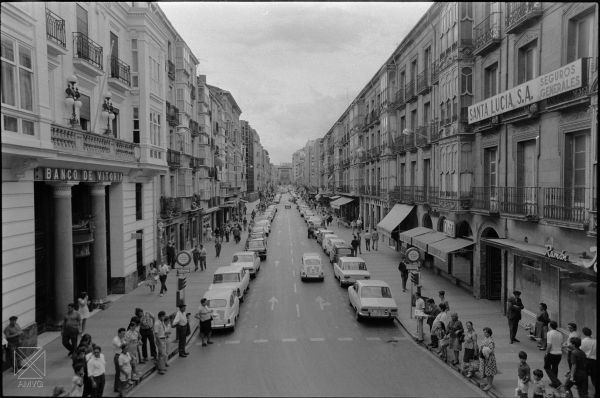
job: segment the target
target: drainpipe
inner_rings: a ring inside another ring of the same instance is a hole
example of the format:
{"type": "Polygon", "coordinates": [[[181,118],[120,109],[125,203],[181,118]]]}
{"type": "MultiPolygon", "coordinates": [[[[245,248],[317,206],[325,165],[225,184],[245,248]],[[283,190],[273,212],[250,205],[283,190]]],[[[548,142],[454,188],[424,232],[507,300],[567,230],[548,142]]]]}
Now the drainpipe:
{"type": "MultiPolygon", "coordinates": [[[[504,158],[505,180],[505,185],[504,183],[505,189],[508,185],[508,166],[507,155],[508,149],[507,151],[508,145],[508,124],[505,124],[504,135],[504,148],[505,154],[504,158]]],[[[509,43],[510,39],[506,34],[506,45],[505,68],[504,74],[505,76],[505,91],[509,90],[508,89],[508,80],[509,58],[509,43]]],[[[504,237],[508,236],[507,218],[505,218],[504,232],[504,237]]],[[[499,155],[501,152],[499,150],[499,155]]]]}

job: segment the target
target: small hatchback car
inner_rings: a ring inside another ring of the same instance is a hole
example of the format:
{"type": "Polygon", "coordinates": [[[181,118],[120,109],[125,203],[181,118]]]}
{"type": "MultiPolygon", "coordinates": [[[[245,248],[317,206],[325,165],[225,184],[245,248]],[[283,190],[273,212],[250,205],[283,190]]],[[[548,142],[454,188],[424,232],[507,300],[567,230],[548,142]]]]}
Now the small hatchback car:
{"type": "Polygon", "coordinates": [[[322,263],[320,255],[317,253],[304,253],[302,257],[302,261],[300,269],[300,277],[302,281],[309,279],[316,279],[322,281],[324,280],[324,275],[322,267],[322,263]]]}
{"type": "Polygon", "coordinates": [[[239,307],[240,303],[236,293],[233,289],[225,288],[214,288],[206,292],[203,297],[207,300],[207,305],[212,311],[212,329],[223,329],[228,328],[232,330],[235,328],[239,314],[239,307]]]}

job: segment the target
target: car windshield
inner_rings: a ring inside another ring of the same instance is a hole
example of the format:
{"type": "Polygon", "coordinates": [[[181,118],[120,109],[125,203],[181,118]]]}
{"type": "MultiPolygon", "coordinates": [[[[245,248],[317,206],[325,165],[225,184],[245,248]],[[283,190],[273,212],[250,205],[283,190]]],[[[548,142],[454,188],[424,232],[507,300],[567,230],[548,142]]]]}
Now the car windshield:
{"type": "Polygon", "coordinates": [[[340,256],[344,256],[348,254],[351,254],[352,252],[351,248],[340,247],[338,248],[337,249],[337,254],[340,256]]]}
{"type": "Polygon", "coordinates": [[[342,269],[347,270],[358,270],[365,271],[367,270],[366,265],[364,262],[344,262],[342,266],[342,269]]]}
{"type": "Polygon", "coordinates": [[[259,220],[261,221],[257,221],[256,224],[257,225],[268,225],[269,223],[269,221],[267,220],[259,220]]]}
{"type": "Polygon", "coordinates": [[[252,239],[257,238],[261,238],[265,235],[261,232],[255,232],[251,233],[250,238],[252,239]]]}
{"type": "Polygon", "coordinates": [[[219,274],[215,274],[213,278],[213,283],[222,283],[235,282],[239,282],[240,280],[240,275],[237,273],[223,273],[219,274]]]}
{"type": "Polygon", "coordinates": [[[245,255],[234,255],[233,258],[233,262],[253,262],[254,258],[253,256],[248,254],[243,254],[245,255]]]}
{"type": "Polygon", "coordinates": [[[264,244],[262,240],[253,240],[249,242],[248,247],[251,249],[260,249],[264,248],[264,244]]]}
{"type": "Polygon", "coordinates": [[[222,308],[227,306],[227,300],[223,299],[213,299],[211,300],[207,300],[207,306],[210,308],[222,308]]]}
{"type": "Polygon", "coordinates": [[[361,290],[361,297],[366,298],[390,298],[392,297],[390,289],[388,287],[380,286],[363,286],[361,290]]]}
{"type": "Polygon", "coordinates": [[[308,258],[304,260],[304,264],[307,265],[320,265],[321,263],[320,259],[316,258],[308,258]]]}

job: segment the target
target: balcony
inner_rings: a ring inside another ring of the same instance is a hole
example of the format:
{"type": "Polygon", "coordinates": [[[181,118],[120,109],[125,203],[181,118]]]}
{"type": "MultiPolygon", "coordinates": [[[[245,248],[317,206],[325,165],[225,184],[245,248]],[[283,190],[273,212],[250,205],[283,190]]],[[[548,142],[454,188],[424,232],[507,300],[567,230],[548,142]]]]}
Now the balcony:
{"type": "Polygon", "coordinates": [[[430,123],[428,127],[429,128],[429,132],[430,142],[436,142],[439,140],[440,136],[440,126],[438,121],[437,120],[435,121],[430,123]]]}
{"type": "Polygon", "coordinates": [[[431,142],[428,134],[430,131],[429,126],[419,126],[416,130],[416,146],[419,147],[424,147],[429,146],[431,142]]]}
{"type": "Polygon", "coordinates": [[[401,195],[400,197],[401,203],[410,204],[414,204],[415,200],[415,187],[413,186],[403,186],[400,191],[401,195]]]}
{"type": "Polygon", "coordinates": [[[419,203],[428,203],[430,194],[431,187],[419,186],[415,186],[413,187],[414,197],[414,202],[419,203]]]}
{"type": "Polygon", "coordinates": [[[408,134],[410,135],[403,135],[404,141],[404,146],[405,150],[410,151],[414,151],[417,149],[415,141],[415,134],[413,133],[408,134]]]}
{"type": "Polygon", "coordinates": [[[109,85],[114,88],[119,90],[123,92],[127,91],[131,85],[131,79],[130,66],[125,63],[116,57],[111,57],[111,61],[110,64],[111,68],[110,73],[110,78],[108,81],[109,85]]]}
{"type": "Polygon", "coordinates": [[[87,158],[101,159],[114,161],[131,162],[137,162],[135,151],[139,151],[139,145],[111,137],[101,135],[56,125],[51,125],[51,140],[56,150],[69,154],[81,156],[87,158]]]}
{"type": "Polygon", "coordinates": [[[411,102],[417,99],[417,94],[415,88],[415,80],[410,80],[406,86],[406,98],[407,102],[411,102]]]}
{"type": "Polygon", "coordinates": [[[95,77],[103,74],[103,48],[92,40],[88,38],[88,36],[79,32],[73,32],[74,65],[84,72],[95,77]]]}
{"type": "Polygon", "coordinates": [[[164,219],[175,217],[180,215],[184,212],[192,210],[198,208],[199,203],[199,196],[195,195],[194,197],[172,197],[160,196],[160,217],[164,219]]]}
{"type": "Polygon", "coordinates": [[[530,219],[536,220],[539,218],[538,207],[538,187],[498,187],[498,199],[500,206],[500,213],[524,216],[530,219]]]}
{"type": "Polygon", "coordinates": [[[438,83],[439,81],[439,62],[440,61],[436,60],[431,64],[431,83],[434,84],[438,83]]]}
{"type": "Polygon", "coordinates": [[[484,55],[498,46],[501,42],[500,29],[501,13],[496,12],[489,15],[473,29],[474,45],[474,55],[484,55]]]}
{"type": "Polygon", "coordinates": [[[181,164],[181,155],[179,151],[175,151],[171,149],[167,149],[167,163],[170,168],[179,168],[181,164]]]}
{"type": "Polygon", "coordinates": [[[208,166],[207,161],[206,163],[206,158],[191,157],[190,162],[190,167],[195,170],[197,170],[202,166],[208,166]]]}
{"type": "Polygon", "coordinates": [[[401,154],[405,152],[406,151],[403,139],[402,137],[398,137],[394,139],[392,146],[392,152],[395,154],[401,154]]]}
{"type": "Polygon", "coordinates": [[[590,188],[548,188],[544,188],[543,199],[543,218],[569,224],[579,224],[582,226],[587,222],[589,215],[589,211],[592,207],[591,201],[589,196],[590,188]]]}
{"type": "Polygon", "coordinates": [[[489,213],[490,215],[495,214],[499,214],[498,193],[498,187],[472,187],[472,194],[473,198],[472,202],[471,209],[484,211],[489,213]]]}
{"type": "Polygon", "coordinates": [[[417,94],[425,94],[430,91],[431,85],[429,73],[429,69],[425,69],[422,73],[418,74],[417,79],[417,94]]]}
{"type": "Polygon", "coordinates": [[[449,211],[462,211],[470,209],[472,206],[473,196],[472,191],[456,192],[458,191],[441,190],[437,188],[431,188],[429,198],[430,196],[430,204],[435,206],[436,208],[449,211]]]}
{"type": "Polygon", "coordinates": [[[406,103],[405,90],[405,86],[401,85],[397,91],[395,95],[395,104],[396,108],[400,109],[404,107],[406,103]]]}
{"type": "Polygon", "coordinates": [[[179,118],[178,116],[179,110],[176,106],[172,105],[170,105],[167,103],[169,106],[167,110],[167,122],[170,126],[175,127],[179,125],[179,118]]]}
{"type": "Polygon", "coordinates": [[[168,75],[169,79],[174,81],[175,79],[175,65],[172,61],[168,60],[168,75]]]}
{"type": "Polygon", "coordinates": [[[582,104],[589,103],[593,90],[594,92],[593,83],[597,81],[598,71],[598,57],[593,58],[582,58],[582,85],[578,88],[546,99],[545,109],[548,111],[554,111],[559,109],[563,109],[582,104]]]}
{"type": "Polygon", "coordinates": [[[543,13],[541,2],[509,2],[506,7],[507,11],[506,22],[506,34],[518,33],[529,26],[533,22],[543,13]]]}
{"type": "Polygon", "coordinates": [[[59,17],[59,16],[48,9],[46,9],[46,30],[48,42],[47,45],[49,54],[55,56],[67,54],[66,43],[66,39],[65,20],[59,17]]]}

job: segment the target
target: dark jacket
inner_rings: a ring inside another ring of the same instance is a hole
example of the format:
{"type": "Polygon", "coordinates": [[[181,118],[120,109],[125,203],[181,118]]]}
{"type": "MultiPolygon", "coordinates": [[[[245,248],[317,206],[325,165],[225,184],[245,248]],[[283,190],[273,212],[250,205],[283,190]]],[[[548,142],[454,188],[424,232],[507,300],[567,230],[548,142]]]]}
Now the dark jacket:
{"type": "Polygon", "coordinates": [[[408,271],[406,265],[402,260],[399,264],[398,269],[402,276],[402,278],[406,279],[408,276],[408,271]]]}
{"type": "Polygon", "coordinates": [[[522,303],[521,299],[514,296],[513,296],[508,299],[507,306],[507,318],[510,320],[520,320],[521,318],[521,311],[524,307],[522,303]]]}

